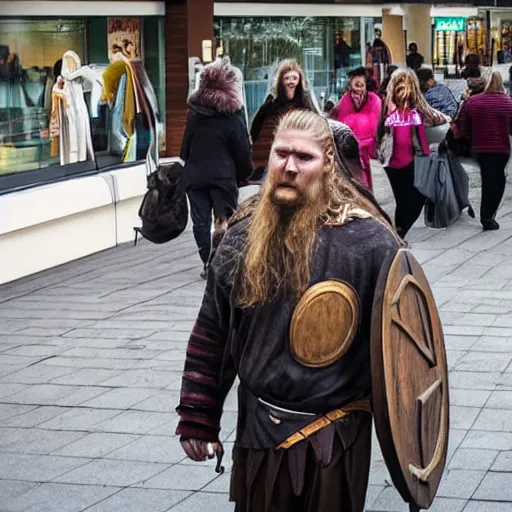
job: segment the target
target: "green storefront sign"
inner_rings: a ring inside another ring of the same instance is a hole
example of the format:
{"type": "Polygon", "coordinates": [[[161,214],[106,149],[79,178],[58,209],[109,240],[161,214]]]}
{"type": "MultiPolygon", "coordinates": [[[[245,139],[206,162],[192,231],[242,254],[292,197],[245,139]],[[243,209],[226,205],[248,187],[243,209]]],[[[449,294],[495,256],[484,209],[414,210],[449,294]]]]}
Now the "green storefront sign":
{"type": "Polygon", "coordinates": [[[466,20],[467,19],[460,17],[456,18],[435,18],[435,31],[451,31],[460,32],[465,30],[466,20]]]}

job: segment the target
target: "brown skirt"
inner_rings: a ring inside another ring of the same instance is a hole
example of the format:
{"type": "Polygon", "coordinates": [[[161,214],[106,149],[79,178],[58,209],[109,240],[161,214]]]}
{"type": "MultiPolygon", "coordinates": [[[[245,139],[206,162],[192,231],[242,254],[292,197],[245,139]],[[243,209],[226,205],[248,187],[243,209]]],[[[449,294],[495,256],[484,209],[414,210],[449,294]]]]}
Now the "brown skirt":
{"type": "Polygon", "coordinates": [[[337,422],[328,426],[310,437],[286,450],[250,450],[236,447],[233,451],[233,469],[231,483],[230,499],[236,503],[235,512],[363,512],[368,481],[371,455],[371,415],[361,412],[356,412],[337,422]]]}

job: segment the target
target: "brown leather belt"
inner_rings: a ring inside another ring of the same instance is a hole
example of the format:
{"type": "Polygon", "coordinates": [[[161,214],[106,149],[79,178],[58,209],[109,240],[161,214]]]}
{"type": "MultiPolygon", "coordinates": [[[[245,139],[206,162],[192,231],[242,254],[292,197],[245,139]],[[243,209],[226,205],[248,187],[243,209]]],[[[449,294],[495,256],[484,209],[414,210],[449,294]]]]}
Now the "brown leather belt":
{"type": "Polygon", "coordinates": [[[324,428],[330,424],[346,416],[350,413],[356,411],[362,411],[372,414],[372,412],[369,400],[358,400],[338,409],[336,409],[326,414],[321,416],[311,423],[297,432],[288,437],[285,441],[278,445],[276,449],[287,449],[297,443],[306,439],[316,432],[324,428]]]}

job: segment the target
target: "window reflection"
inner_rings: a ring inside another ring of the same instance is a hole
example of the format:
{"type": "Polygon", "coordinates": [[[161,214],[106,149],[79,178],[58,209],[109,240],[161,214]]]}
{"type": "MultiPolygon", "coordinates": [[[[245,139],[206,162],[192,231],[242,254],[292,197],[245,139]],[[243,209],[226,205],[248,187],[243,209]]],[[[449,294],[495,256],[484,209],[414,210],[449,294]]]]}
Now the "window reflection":
{"type": "Polygon", "coordinates": [[[49,130],[52,101],[52,90],[55,83],[54,67],[65,51],[71,49],[78,54],[83,54],[83,23],[68,20],[38,21],[0,20],[0,174],[16,172],[47,167],[51,165],[59,164],[58,152],[52,151],[49,130]]]}
{"type": "Polygon", "coordinates": [[[148,113],[152,113],[159,128],[161,151],[165,149],[164,119],[157,112],[162,112],[165,98],[163,21],[161,17],[139,18],[104,18],[43,20],[0,19],[0,175],[89,161],[100,169],[120,162],[130,162],[144,160],[150,141],[148,113]],[[93,62],[83,62],[86,54],[93,62]]]}
{"type": "Polygon", "coordinates": [[[222,44],[234,65],[240,68],[244,74],[248,113],[251,118],[258,110],[268,93],[275,67],[280,60],[287,58],[294,58],[300,63],[304,70],[309,86],[314,92],[319,103],[330,96],[339,96],[346,87],[348,72],[354,68],[362,65],[361,42],[361,27],[360,18],[295,17],[217,17],[215,21],[215,33],[218,44],[222,44]]]}

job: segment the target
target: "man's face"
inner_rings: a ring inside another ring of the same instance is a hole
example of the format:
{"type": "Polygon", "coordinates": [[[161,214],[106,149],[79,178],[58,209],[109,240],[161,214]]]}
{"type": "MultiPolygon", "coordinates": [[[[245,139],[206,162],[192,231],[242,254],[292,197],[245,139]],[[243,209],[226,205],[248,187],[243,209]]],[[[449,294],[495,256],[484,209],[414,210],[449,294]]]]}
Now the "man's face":
{"type": "Polygon", "coordinates": [[[362,94],[365,92],[366,88],[366,82],[365,77],[359,76],[361,77],[356,77],[351,80],[350,84],[351,90],[357,94],[362,94]]]}
{"type": "Polygon", "coordinates": [[[300,81],[300,76],[298,72],[294,71],[289,71],[283,75],[282,80],[282,85],[286,91],[289,91],[293,95],[300,81]]]}
{"type": "Polygon", "coordinates": [[[308,132],[302,131],[289,130],[280,132],[276,137],[271,152],[269,162],[269,182],[268,187],[271,200],[276,205],[298,208],[318,199],[323,179],[325,164],[325,158],[321,147],[308,132]]]}

